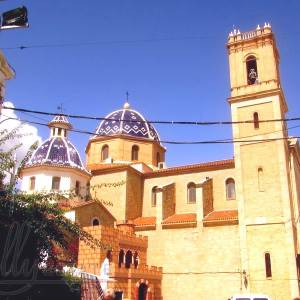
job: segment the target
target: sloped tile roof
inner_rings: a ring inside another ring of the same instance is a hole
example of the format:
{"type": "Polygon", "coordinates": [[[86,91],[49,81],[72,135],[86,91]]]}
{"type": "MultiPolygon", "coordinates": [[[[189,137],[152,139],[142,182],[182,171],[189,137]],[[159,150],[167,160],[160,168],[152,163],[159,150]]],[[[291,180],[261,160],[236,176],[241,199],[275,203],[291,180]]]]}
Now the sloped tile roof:
{"type": "Polygon", "coordinates": [[[102,163],[104,164],[98,163],[100,164],[90,164],[87,166],[89,170],[93,171],[94,170],[102,170],[111,169],[119,167],[126,167],[130,165],[131,164],[119,163],[102,163]]]}
{"type": "Polygon", "coordinates": [[[139,217],[134,220],[134,224],[137,226],[154,226],[156,223],[156,218],[155,216],[151,216],[149,217],[139,217]]]}
{"type": "Polygon", "coordinates": [[[163,224],[168,224],[181,223],[185,223],[196,222],[196,214],[194,213],[186,213],[184,214],[175,214],[165,219],[162,223],[163,224]]]}
{"type": "Polygon", "coordinates": [[[237,220],[238,218],[238,211],[236,210],[225,210],[221,211],[214,211],[210,213],[205,217],[203,221],[205,222],[216,221],[220,221],[237,220]]]}
{"type": "Polygon", "coordinates": [[[94,200],[90,200],[86,201],[82,200],[66,199],[59,201],[59,206],[62,210],[67,211],[68,211],[80,208],[86,206],[94,204],[96,204],[98,205],[111,216],[115,219],[115,218],[111,213],[101,202],[94,200]]]}
{"type": "Polygon", "coordinates": [[[229,159],[225,160],[222,160],[207,162],[196,164],[186,165],[182,166],[172,167],[164,169],[159,169],[145,174],[143,175],[147,178],[165,176],[174,174],[178,174],[202,171],[219,169],[232,168],[235,166],[234,159],[229,159]]]}

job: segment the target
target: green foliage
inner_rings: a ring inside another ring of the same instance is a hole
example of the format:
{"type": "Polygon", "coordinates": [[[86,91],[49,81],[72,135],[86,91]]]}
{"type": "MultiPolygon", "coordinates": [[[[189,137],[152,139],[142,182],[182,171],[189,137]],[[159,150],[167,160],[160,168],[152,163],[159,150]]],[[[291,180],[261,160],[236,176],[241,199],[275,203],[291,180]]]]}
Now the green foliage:
{"type": "MultiPolygon", "coordinates": [[[[93,247],[105,247],[101,242],[95,239],[89,234],[81,229],[77,224],[73,223],[64,216],[64,212],[58,205],[60,199],[67,199],[59,193],[39,193],[27,194],[20,191],[15,187],[18,181],[21,168],[25,165],[38,143],[34,143],[21,163],[15,175],[9,184],[0,184],[0,231],[4,232],[8,232],[11,224],[25,224],[30,231],[32,246],[32,254],[38,262],[42,262],[46,254],[51,256],[56,255],[53,250],[54,246],[63,249],[68,249],[70,242],[76,239],[84,240],[85,242],[93,247]]],[[[15,151],[20,145],[12,147],[6,151],[0,151],[0,174],[4,175],[11,172],[11,170],[16,170],[16,163],[13,157],[15,151]]],[[[18,134],[18,128],[10,132],[5,131],[0,132],[0,150],[6,141],[20,137],[18,134]]]]}

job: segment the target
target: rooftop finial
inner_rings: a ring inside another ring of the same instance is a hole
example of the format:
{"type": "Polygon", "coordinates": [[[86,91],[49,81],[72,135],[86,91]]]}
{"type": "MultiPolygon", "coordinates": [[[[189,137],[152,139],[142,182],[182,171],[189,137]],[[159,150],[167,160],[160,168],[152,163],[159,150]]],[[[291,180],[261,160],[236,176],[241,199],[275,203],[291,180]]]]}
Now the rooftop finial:
{"type": "Polygon", "coordinates": [[[127,90],[126,95],[126,102],[124,104],[123,108],[125,109],[129,109],[130,107],[130,105],[128,101],[129,101],[129,94],[127,90]]]}
{"type": "Polygon", "coordinates": [[[61,104],[57,106],[57,110],[59,110],[61,114],[63,114],[65,110],[63,106],[63,103],[59,103],[61,104]]]}

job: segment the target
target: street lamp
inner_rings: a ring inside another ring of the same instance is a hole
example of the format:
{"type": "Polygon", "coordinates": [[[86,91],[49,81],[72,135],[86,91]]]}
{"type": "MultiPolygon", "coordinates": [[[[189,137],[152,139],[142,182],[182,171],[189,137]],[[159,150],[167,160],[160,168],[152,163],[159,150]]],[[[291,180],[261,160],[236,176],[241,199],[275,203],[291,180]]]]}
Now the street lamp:
{"type": "Polygon", "coordinates": [[[2,16],[2,20],[0,30],[10,29],[19,28],[26,28],[29,26],[28,21],[28,12],[26,7],[22,6],[9,11],[3,13],[2,16]]]}

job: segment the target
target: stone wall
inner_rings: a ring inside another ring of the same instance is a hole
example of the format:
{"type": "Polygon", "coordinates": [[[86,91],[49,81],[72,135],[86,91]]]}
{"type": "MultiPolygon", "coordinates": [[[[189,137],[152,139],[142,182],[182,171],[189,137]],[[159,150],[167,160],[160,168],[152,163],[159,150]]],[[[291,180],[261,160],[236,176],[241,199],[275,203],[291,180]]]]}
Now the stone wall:
{"type": "Polygon", "coordinates": [[[164,300],[174,300],[174,295],[176,295],[176,299],[201,299],[224,300],[239,292],[241,287],[241,275],[238,225],[227,226],[207,227],[168,229],[145,231],[142,233],[148,236],[148,264],[159,265],[163,266],[162,294],[164,300]]]}
{"type": "Polygon", "coordinates": [[[175,214],[176,206],[175,189],[175,185],[174,183],[163,187],[163,191],[162,208],[162,220],[163,220],[174,214],[175,214]]]}
{"type": "Polygon", "coordinates": [[[127,172],[126,193],[126,214],[125,219],[134,219],[142,215],[142,205],[143,185],[143,181],[140,175],[134,170],[128,170],[127,172]]]}
{"type": "Polygon", "coordinates": [[[91,226],[93,218],[98,218],[101,225],[113,227],[115,219],[111,216],[111,214],[103,209],[99,204],[95,203],[92,204],[88,205],[86,205],[81,207],[75,208],[76,215],[75,222],[79,224],[82,227],[91,226]]]}
{"type": "Polygon", "coordinates": [[[124,231],[109,227],[99,226],[92,227],[84,227],[83,229],[89,233],[95,238],[99,240],[106,248],[94,248],[80,240],[79,246],[78,267],[86,272],[99,275],[101,265],[106,256],[107,249],[112,249],[112,261],[110,264],[110,276],[109,287],[117,291],[123,291],[124,295],[124,299],[135,300],[137,288],[141,282],[146,282],[148,287],[148,291],[153,300],[162,300],[161,287],[162,269],[154,266],[148,267],[147,262],[147,254],[148,238],[143,236],[137,235],[128,231],[124,231]],[[138,251],[140,264],[135,268],[133,264],[129,268],[125,268],[124,264],[119,265],[119,251],[122,249],[125,253],[129,250],[133,253],[138,251]]]}
{"type": "Polygon", "coordinates": [[[213,199],[213,181],[212,179],[208,179],[203,185],[203,215],[204,217],[211,212],[212,212],[214,208],[212,207],[214,206],[213,199]]]}

